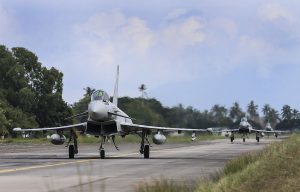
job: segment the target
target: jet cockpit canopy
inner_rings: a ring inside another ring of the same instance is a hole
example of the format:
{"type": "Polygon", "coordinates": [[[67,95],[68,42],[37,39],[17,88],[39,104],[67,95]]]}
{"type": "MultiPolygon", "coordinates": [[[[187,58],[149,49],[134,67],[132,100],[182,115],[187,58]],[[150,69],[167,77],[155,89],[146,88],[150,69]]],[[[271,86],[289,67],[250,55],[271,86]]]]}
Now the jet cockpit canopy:
{"type": "Polygon", "coordinates": [[[94,91],[91,97],[91,101],[109,101],[109,96],[105,91],[101,90],[98,90],[94,91]]]}
{"type": "Polygon", "coordinates": [[[243,122],[247,122],[247,119],[248,118],[244,117],[240,120],[243,122]]]}

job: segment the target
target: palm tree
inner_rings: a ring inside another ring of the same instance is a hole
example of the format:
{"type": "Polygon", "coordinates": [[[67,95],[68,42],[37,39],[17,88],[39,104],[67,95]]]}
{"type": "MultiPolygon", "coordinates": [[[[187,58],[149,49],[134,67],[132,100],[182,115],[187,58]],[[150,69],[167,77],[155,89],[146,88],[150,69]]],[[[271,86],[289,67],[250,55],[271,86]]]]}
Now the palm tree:
{"type": "Polygon", "coordinates": [[[247,111],[250,117],[250,119],[254,121],[255,119],[255,118],[259,117],[259,114],[257,113],[258,105],[255,105],[253,100],[251,100],[247,107],[247,111]]]}
{"type": "Polygon", "coordinates": [[[235,122],[240,119],[244,116],[245,116],[245,114],[240,107],[238,102],[234,102],[232,108],[231,106],[229,115],[232,119],[235,122]]]}
{"type": "Polygon", "coordinates": [[[292,112],[293,119],[300,119],[300,114],[298,110],[297,109],[293,109],[292,112]]]}
{"type": "Polygon", "coordinates": [[[265,104],[262,109],[262,111],[264,115],[265,122],[269,122],[269,114],[271,110],[271,108],[269,104],[265,104]]]}
{"type": "Polygon", "coordinates": [[[216,122],[220,122],[225,118],[227,117],[228,110],[223,106],[221,106],[217,104],[213,106],[211,110],[211,113],[213,117],[216,122]]]}
{"type": "Polygon", "coordinates": [[[268,122],[272,124],[271,125],[272,127],[276,127],[275,126],[278,122],[279,121],[280,121],[278,110],[277,112],[275,109],[271,108],[268,115],[268,122]]]}
{"type": "Polygon", "coordinates": [[[95,89],[88,86],[89,87],[84,88],[85,92],[86,90],[85,96],[89,96],[90,97],[95,90],[95,89]]]}
{"type": "Polygon", "coordinates": [[[139,86],[138,88],[141,93],[141,97],[143,98],[147,97],[147,93],[145,92],[146,90],[147,89],[145,84],[141,84],[140,88],[139,86]]]}
{"type": "Polygon", "coordinates": [[[283,112],[281,114],[283,119],[286,120],[291,120],[293,115],[292,112],[292,110],[290,106],[288,105],[284,105],[281,111],[283,112]]]}

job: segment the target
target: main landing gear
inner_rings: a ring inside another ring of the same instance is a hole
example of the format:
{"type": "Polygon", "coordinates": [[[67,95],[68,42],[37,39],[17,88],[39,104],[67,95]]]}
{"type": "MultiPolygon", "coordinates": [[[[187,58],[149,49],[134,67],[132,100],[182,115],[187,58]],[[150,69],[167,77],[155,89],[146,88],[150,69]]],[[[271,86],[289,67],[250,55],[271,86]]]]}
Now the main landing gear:
{"type": "Polygon", "coordinates": [[[231,143],[233,143],[234,139],[234,134],[232,132],[230,137],[231,143]]]}
{"type": "Polygon", "coordinates": [[[102,149],[100,151],[100,159],[105,159],[105,151],[106,150],[102,149]]]}
{"type": "Polygon", "coordinates": [[[260,138],[260,133],[258,132],[256,132],[256,140],[259,144],[260,138]]]}
{"type": "Polygon", "coordinates": [[[143,154],[145,159],[149,159],[150,155],[150,146],[146,131],[142,131],[141,140],[140,153],[143,154]],[[145,144],[145,140],[146,140],[148,144],[145,144]]]}
{"type": "Polygon", "coordinates": [[[70,138],[66,146],[67,147],[69,147],[69,159],[74,159],[75,154],[78,154],[78,147],[77,136],[76,134],[72,129],[70,133],[70,138]],[[73,140],[73,145],[71,144],[70,146],[70,144],[73,140]]]}

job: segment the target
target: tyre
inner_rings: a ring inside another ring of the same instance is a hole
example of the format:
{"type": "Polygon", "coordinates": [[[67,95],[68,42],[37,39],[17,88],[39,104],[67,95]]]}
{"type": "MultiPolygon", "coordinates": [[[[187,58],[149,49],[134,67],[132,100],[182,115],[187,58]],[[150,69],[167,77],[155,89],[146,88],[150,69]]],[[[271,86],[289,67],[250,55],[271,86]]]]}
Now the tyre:
{"type": "Polygon", "coordinates": [[[150,154],[150,149],[149,145],[145,145],[144,148],[144,158],[148,159],[150,154]]]}
{"type": "Polygon", "coordinates": [[[74,159],[75,150],[74,145],[69,145],[69,159],[74,159]]]}
{"type": "Polygon", "coordinates": [[[105,151],[106,150],[102,149],[100,151],[100,159],[105,159],[105,151]]]}
{"type": "Polygon", "coordinates": [[[245,138],[243,138],[243,142],[245,142],[245,138]]]}

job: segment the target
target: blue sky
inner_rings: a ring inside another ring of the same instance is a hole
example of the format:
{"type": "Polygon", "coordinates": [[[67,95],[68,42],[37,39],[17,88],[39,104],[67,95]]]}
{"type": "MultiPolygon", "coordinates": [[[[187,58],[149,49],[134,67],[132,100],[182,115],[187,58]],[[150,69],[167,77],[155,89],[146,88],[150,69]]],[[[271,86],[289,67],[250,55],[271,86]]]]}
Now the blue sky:
{"type": "Polygon", "coordinates": [[[64,90],[63,97],[69,104],[81,98],[84,92],[83,88],[87,86],[104,89],[112,95],[115,77],[116,66],[120,64],[120,95],[135,97],[140,95],[137,87],[142,83],[146,84],[148,96],[157,98],[166,106],[174,106],[181,103],[185,106],[192,106],[200,110],[210,109],[215,103],[229,107],[237,100],[244,109],[252,99],[261,107],[265,104],[269,104],[279,111],[284,104],[288,104],[295,108],[300,109],[299,89],[300,73],[300,2],[295,0],[285,1],[274,0],[270,1],[254,0],[243,0],[239,1],[229,0],[191,0],[185,1],[177,0],[156,1],[124,0],[120,1],[114,0],[105,1],[101,0],[90,0],[84,1],[74,0],[54,1],[32,0],[0,0],[0,43],[10,47],[23,46],[36,53],[42,63],[48,67],[54,66],[64,73],[64,90]]]}

